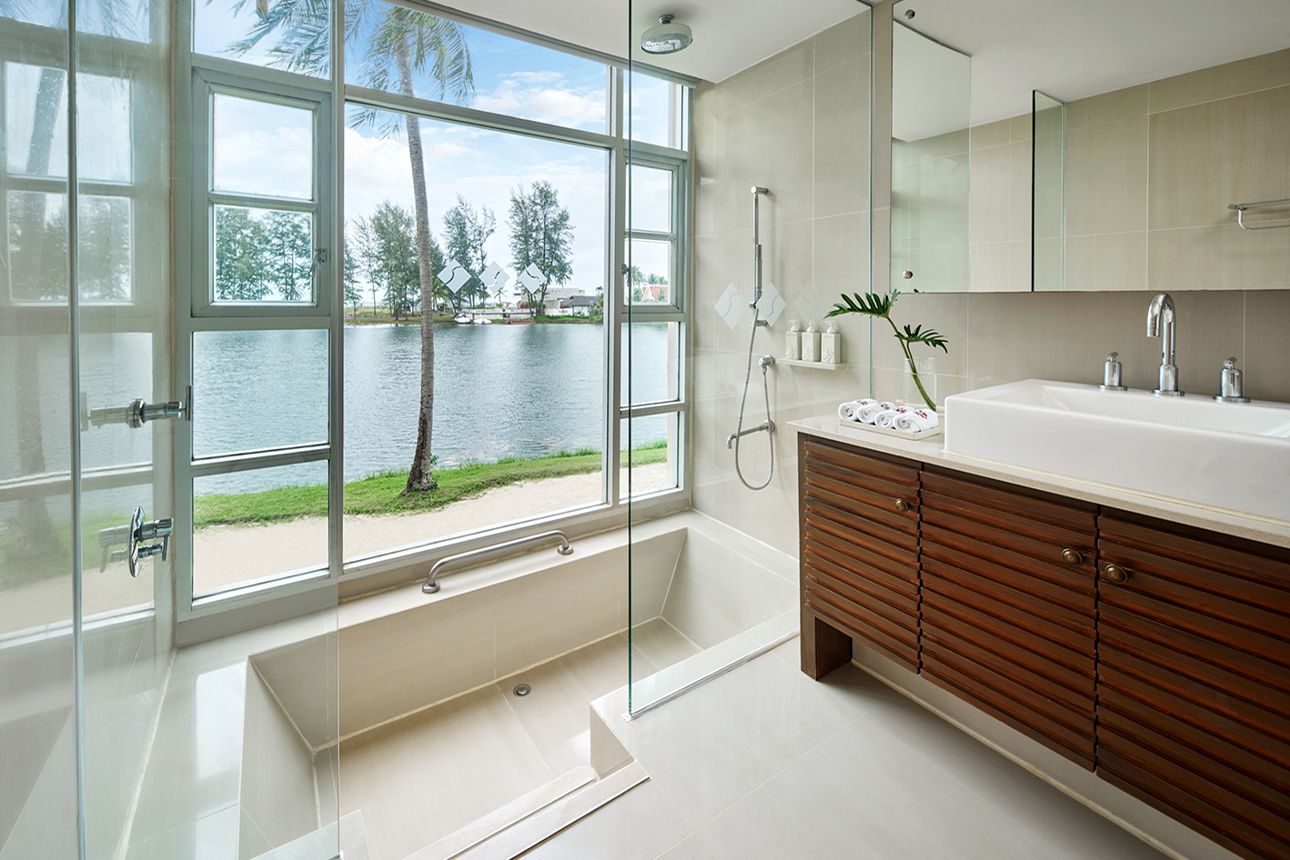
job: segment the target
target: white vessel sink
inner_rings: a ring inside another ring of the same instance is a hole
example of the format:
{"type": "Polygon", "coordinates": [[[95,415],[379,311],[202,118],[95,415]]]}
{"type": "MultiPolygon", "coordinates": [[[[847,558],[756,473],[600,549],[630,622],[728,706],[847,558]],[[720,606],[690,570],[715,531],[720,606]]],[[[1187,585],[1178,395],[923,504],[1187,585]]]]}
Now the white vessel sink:
{"type": "Polygon", "coordinates": [[[1141,492],[1290,522],[1290,405],[1259,402],[1242,404],[1220,403],[1207,396],[1157,397],[1146,391],[1107,392],[1095,386],[1037,380],[1025,380],[946,397],[944,447],[950,452],[1116,486],[1141,492]]]}

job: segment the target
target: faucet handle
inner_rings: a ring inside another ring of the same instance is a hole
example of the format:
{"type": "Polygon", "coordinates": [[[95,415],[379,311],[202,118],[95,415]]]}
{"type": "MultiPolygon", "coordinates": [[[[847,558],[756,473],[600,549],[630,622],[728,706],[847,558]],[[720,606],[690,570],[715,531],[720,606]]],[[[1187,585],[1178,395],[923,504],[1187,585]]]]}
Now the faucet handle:
{"type": "Polygon", "coordinates": [[[1104,379],[1099,388],[1105,391],[1123,391],[1128,389],[1122,384],[1122,365],[1118,358],[1119,352],[1113,351],[1107,355],[1104,366],[1104,379]]]}
{"type": "Polygon", "coordinates": [[[1241,369],[1237,366],[1238,362],[1236,357],[1230,357],[1224,361],[1220,376],[1220,392],[1215,398],[1218,402],[1231,403],[1245,403],[1250,402],[1250,398],[1243,396],[1243,374],[1241,369]]]}

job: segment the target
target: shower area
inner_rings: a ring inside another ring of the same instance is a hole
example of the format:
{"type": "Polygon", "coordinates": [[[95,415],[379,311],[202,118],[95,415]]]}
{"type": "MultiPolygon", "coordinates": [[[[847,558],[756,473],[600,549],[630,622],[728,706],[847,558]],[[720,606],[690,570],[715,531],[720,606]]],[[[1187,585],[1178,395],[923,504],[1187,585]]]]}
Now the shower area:
{"type": "MultiPolygon", "coordinates": [[[[633,753],[634,730],[676,697],[797,635],[796,443],[787,423],[859,395],[840,375],[779,362],[789,321],[820,317],[835,295],[869,283],[869,9],[838,0],[772,39],[734,44],[738,2],[685,15],[626,1],[566,15],[484,1],[74,0],[0,3],[0,690],[0,858],[418,858],[540,855],[557,834],[650,779],[633,753]]],[[[844,330],[850,362],[867,362],[868,330],[844,330]]]]}

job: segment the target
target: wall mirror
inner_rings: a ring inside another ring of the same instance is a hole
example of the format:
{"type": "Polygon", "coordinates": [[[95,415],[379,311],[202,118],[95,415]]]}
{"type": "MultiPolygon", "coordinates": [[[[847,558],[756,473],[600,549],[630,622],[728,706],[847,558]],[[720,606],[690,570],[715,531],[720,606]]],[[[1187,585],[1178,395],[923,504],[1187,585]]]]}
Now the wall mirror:
{"type": "Polygon", "coordinates": [[[1036,0],[1022,17],[1003,0],[958,4],[945,0],[899,0],[893,7],[891,79],[891,285],[907,291],[946,292],[1290,289],[1290,5],[1278,0],[1238,0],[1228,5],[1189,0],[1143,0],[1130,8],[1036,0]]]}

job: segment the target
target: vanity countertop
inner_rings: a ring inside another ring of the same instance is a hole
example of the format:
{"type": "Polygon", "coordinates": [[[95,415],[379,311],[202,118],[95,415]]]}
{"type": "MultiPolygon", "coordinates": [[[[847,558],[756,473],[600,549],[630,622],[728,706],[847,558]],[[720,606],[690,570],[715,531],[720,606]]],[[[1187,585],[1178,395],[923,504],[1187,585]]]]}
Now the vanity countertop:
{"type": "Polygon", "coordinates": [[[1104,506],[1290,549],[1290,523],[1138,492],[1111,485],[1086,481],[1048,472],[945,452],[941,436],[921,440],[844,427],[834,413],[788,422],[791,428],[798,432],[928,464],[939,466],[1040,491],[1090,502],[1104,506]]]}

